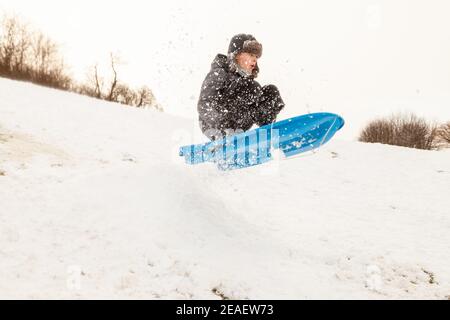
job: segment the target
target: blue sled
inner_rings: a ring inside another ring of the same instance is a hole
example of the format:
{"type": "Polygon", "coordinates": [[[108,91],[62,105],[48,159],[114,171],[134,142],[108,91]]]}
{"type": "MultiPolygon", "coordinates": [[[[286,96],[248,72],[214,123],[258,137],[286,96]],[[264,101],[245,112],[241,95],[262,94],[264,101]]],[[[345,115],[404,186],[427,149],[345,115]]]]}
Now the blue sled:
{"type": "Polygon", "coordinates": [[[275,149],[279,149],[288,157],[304,152],[319,148],[333,137],[335,133],[343,127],[345,123],[344,119],[336,114],[328,113],[313,113],[292,118],[273,123],[256,129],[230,136],[228,136],[223,139],[201,144],[186,146],[180,148],[180,156],[184,157],[187,164],[198,164],[206,162],[216,162],[220,170],[229,170],[243,168],[261,164],[272,160],[271,150],[275,149]]]}

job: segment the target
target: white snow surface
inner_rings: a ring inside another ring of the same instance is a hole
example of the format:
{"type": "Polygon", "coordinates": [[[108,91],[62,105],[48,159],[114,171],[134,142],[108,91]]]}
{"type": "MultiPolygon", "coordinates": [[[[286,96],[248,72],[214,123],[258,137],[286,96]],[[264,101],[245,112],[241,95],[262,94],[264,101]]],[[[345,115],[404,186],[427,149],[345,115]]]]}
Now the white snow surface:
{"type": "Polygon", "coordinates": [[[49,299],[218,299],[222,296],[235,299],[450,299],[450,150],[426,151],[341,140],[339,131],[335,138],[316,152],[243,170],[221,172],[212,164],[186,166],[176,152],[179,146],[193,141],[186,137],[195,125],[192,121],[151,110],[131,108],[30,84],[0,79],[0,298],[49,299]]]}

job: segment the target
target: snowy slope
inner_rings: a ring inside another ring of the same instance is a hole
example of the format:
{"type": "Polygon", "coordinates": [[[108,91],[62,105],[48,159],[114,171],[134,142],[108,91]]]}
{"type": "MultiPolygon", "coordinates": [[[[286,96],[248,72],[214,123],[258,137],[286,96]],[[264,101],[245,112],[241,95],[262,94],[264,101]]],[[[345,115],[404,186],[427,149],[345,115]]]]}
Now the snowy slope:
{"type": "Polygon", "coordinates": [[[195,124],[191,121],[150,110],[138,110],[23,83],[0,79],[0,298],[174,298],[219,299],[220,294],[232,298],[284,298],[293,299],[316,298],[420,298],[447,299],[450,295],[450,198],[450,151],[429,152],[382,145],[370,145],[336,138],[317,152],[244,170],[225,173],[208,164],[196,167],[185,166],[177,156],[177,147],[197,137],[189,137],[195,124]]]}

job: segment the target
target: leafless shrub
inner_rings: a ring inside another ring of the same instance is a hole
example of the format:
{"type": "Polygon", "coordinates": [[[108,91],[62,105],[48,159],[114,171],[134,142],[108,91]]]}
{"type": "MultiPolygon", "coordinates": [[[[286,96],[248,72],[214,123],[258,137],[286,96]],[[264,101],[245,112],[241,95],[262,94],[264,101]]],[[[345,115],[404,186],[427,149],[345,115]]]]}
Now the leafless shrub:
{"type": "Polygon", "coordinates": [[[387,118],[375,120],[369,123],[361,133],[359,139],[359,141],[371,143],[379,143],[406,147],[419,149],[430,150],[436,148],[436,141],[438,133],[438,128],[436,124],[428,123],[425,119],[420,118],[413,114],[398,114],[387,118]]]}
{"type": "Polygon", "coordinates": [[[437,139],[437,143],[439,148],[446,148],[450,147],[450,122],[447,123],[442,125],[438,128],[437,139]]]}
{"type": "MultiPolygon", "coordinates": [[[[137,90],[136,95],[135,107],[143,107],[153,105],[155,102],[155,98],[152,91],[147,87],[145,86],[137,90]]],[[[154,107],[158,108],[157,106],[154,107]]]]}
{"type": "Polygon", "coordinates": [[[126,105],[130,105],[130,106],[134,105],[134,101],[136,100],[136,96],[135,92],[126,85],[122,83],[118,83],[120,84],[116,84],[113,93],[112,97],[113,101],[126,105]]]}

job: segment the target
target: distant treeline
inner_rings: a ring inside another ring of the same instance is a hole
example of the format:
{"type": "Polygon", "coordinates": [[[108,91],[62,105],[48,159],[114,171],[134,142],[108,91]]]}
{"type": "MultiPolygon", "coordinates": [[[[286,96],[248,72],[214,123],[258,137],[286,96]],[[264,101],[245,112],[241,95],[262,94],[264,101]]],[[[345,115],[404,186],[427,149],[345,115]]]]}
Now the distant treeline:
{"type": "Polygon", "coordinates": [[[46,36],[42,32],[33,30],[16,16],[4,16],[0,22],[0,77],[26,81],[49,87],[78,93],[100,99],[137,107],[153,107],[163,111],[157,103],[152,91],[146,86],[137,89],[133,89],[119,80],[117,69],[118,57],[111,54],[109,63],[112,75],[106,81],[104,76],[100,75],[97,65],[92,67],[84,83],[78,83],[68,73],[68,67],[65,63],[60,51],[58,44],[46,36]]]}

